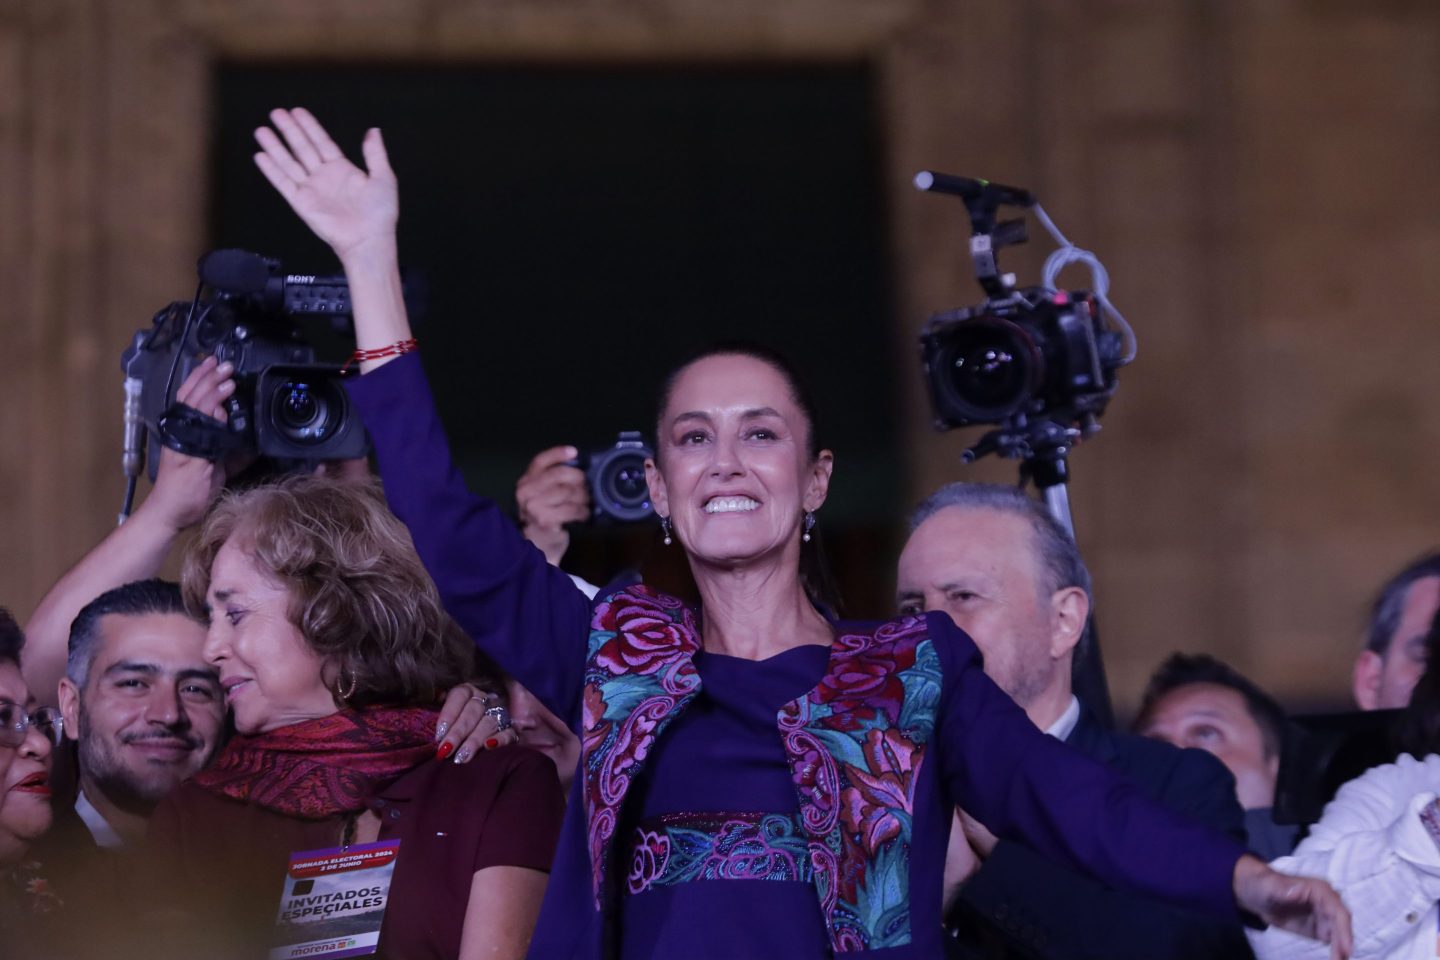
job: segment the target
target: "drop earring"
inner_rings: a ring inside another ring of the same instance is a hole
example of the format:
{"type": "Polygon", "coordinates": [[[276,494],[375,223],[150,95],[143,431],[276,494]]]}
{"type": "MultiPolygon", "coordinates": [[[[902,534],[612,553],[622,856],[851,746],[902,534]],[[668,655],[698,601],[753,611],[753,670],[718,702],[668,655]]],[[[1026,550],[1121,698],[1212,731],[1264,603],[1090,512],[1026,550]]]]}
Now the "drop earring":
{"type": "Polygon", "coordinates": [[[663,544],[669,547],[673,542],[671,532],[671,521],[669,517],[661,516],[660,521],[663,537],[663,544]]]}
{"type": "Polygon", "coordinates": [[[814,528],[816,521],[815,513],[808,511],[804,515],[802,540],[805,542],[811,542],[811,530],[814,528]]]}

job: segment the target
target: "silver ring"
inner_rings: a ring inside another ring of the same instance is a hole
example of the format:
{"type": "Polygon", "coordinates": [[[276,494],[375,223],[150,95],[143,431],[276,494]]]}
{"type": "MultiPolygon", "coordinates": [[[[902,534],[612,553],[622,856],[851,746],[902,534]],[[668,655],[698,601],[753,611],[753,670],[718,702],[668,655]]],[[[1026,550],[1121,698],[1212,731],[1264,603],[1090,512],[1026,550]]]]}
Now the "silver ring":
{"type": "Polygon", "coordinates": [[[475,701],[480,703],[483,709],[488,709],[494,698],[489,694],[480,694],[470,696],[470,701],[475,701]]]}
{"type": "Polygon", "coordinates": [[[497,732],[502,732],[509,729],[512,723],[510,715],[507,709],[503,706],[488,707],[485,711],[485,715],[495,718],[497,726],[497,732]]]}

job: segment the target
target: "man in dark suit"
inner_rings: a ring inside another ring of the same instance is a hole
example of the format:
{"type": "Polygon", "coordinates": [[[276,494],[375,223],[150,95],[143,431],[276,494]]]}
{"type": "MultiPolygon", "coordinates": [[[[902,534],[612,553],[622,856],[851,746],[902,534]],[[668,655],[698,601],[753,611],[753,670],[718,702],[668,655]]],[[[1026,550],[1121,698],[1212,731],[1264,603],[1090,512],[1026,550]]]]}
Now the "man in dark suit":
{"type": "MultiPolygon", "coordinates": [[[[1243,840],[1243,815],[1230,774],[1213,756],[1107,730],[1089,715],[1071,690],[1072,660],[1090,608],[1090,578],[1074,544],[1040,504],[1011,487],[951,483],[921,504],[912,518],[912,532],[899,560],[897,600],[902,612],[944,610],[972,637],[984,656],[986,672],[1046,731],[1095,759],[1123,771],[1155,800],[1243,840]]],[[[949,920],[961,948],[970,956],[1160,960],[1167,958],[1244,958],[1250,952],[1239,923],[1220,923],[1118,892],[1051,862],[1018,842],[997,839],[962,811],[957,811],[946,872],[949,920]]]]}
{"type": "Polygon", "coordinates": [[[146,579],[109,590],[81,609],[70,630],[66,673],[57,690],[77,785],[73,793],[56,791],[53,825],[32,851],[62,904],[66,921],[51,932],[50,952],[57,956],[116,956],[143,945],[142,932],[130,921],[134,907],[156,892],[134,889],[134,858],[155,805],[171,788],[204,767],[224,734],[224,704],[215,671],[202,657],[206,628],[186,613],[177,584],[146,579]]]}

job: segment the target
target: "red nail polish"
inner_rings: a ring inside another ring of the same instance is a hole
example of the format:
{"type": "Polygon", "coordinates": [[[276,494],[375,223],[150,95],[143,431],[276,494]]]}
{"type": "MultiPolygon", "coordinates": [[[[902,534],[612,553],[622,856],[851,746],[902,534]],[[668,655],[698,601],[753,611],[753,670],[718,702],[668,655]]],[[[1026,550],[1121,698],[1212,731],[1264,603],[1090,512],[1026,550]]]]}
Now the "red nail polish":
{"type": "Polygon", "coordinates": [[[446,759],[453,751],[454,747],[453,743],[449,742],[444,742],[438,749],[436,753],[437,759],[442,760],[446,759]]]}
{"type": "Polygon", "coordinates": [[[494,738],[490,738],[485,742],[485,746],[489,749],[493,749],[497,747],[499,743],[498,739],[494,738]]]}

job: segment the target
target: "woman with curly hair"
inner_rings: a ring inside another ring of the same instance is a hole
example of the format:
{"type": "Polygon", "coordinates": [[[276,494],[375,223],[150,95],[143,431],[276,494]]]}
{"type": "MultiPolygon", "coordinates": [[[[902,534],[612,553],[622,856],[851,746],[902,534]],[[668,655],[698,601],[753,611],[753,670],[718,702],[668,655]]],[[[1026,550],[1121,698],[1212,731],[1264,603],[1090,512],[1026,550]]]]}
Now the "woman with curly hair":
{"type": "Polygon", "coordinates": [[[286,873],[297,852],[364,850],[376,842],[399,841],[390,886],[353,908],[368,913],[385,901],[378,950],[387,957],[519,957],[527,947],[545,884],[564,803],[552,763],[538,753],[517,746],[482,751],[468,765],[440,762],[433,745],[440,694],[471,676],[476,651],[446,614],[406,532],[374,485],[306,476],[226,496],[213,507],[185,558],[182,582],[187,605],[209,621],[204,657],[216,667],[237,734],[206,769],[163,800],[150,825],[149,881],[181,894],[167,914],[172,937],[158,952],[190,953],[203,941],[206,955],[257,956],[270,944],[284,894],[294,916],[290,939],[349,935],[337,908],[306,911],[305,886],[292,887],[286,873]]]}

